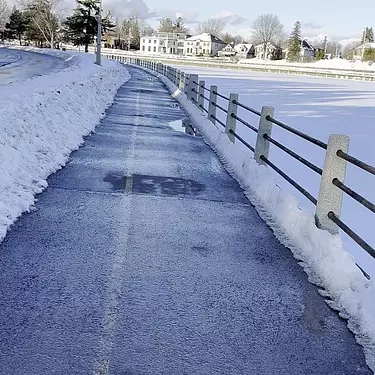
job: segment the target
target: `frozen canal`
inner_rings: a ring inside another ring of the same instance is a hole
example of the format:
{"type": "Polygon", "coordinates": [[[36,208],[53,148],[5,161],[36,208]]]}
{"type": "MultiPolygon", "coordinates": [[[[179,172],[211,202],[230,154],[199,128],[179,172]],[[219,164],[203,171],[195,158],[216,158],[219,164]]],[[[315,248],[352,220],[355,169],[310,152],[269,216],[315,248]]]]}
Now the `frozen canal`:
{"type": "MultiPolygon", "coordinates": [[[[240,94],[240,102],[258,110],[264,105],[275,107],[275,118],[326,143],[330,134],[345,134],[350,136],[350,154],[370,164],[375,166],[375,153],[373,144],[375,137],[375,85],[371,82],[321,78],[298,75],[286,75],[269,73],[181,66],[177,67],[189,73],[199,74],[199,79],[206,81],[206,86],[217,85],[219,93],[228,96],[232,92],[240,94]]],[[[344,196],[342,219],[369,243],[375,246],[375,215],[348,196],[344,196]]],[[[314,196],[318,195],[320,176],[272,145],[270,159],[314,196]]],[[[324,160],[324,150],[305,141],[274,125],[272,137],[322,168],[324,160]]],[[[375,177],[353,166],[348,165],[346,184],[371,201],[375,203],[375,177]]],[[[345,246],[355,257],[356,261],[375,277],[375,261],[343,233],[342,238],[345,246]]],[[[315,207],[296,190],[280,177],[280,186],[299,197],[301,207],[313,211],[315,207]]],[[[237,130],[251,145],[255,144],[255,133],[238,123],[237,130]]],[[[258,117],[240,109],[238,115],[257,127],[258,117]]],[[[219,98],[218,103],[226,108],[228,102],[219,98]]],[[[224,121],[226,115],[218,110],[219,118],[224,121]]]]}

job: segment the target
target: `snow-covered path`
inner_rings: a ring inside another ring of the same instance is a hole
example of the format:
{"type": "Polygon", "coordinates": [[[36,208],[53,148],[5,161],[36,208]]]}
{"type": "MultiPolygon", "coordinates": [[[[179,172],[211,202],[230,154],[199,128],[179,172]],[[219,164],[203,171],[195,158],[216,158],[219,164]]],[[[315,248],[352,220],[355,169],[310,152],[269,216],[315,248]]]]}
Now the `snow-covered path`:
{"type": "Polygon", "coordinates": [[[59,58],[43,54],[18,50],[7,49],[2,47],[0,50],[0,85],[5,85],[10,83],[23,81],[33,77],[58,71],[64,67],[64,61],[59,58]]]}
{"type": "Polygon", "coordinates": [[[132,79],[120,89],[114,103],[94,135],[87,138],[84,146],[72,155],[70,163],[48,180],[50,187],[40,195],[35,210],[18,221],[0,246],[0,335],[0,373],[16,375],[51,374],[193,374],[197,375],[248,374],[326,374],[335,375],[372,374],[365,365],[362,351],[342,320],[324,302],[290,252],[280,244],[244,196],[238,185],[224,170],[217,158],[201,138],[188,136],[170,129],[165,124],[185,116],[160,82],[144,72],[131,68],[132,79]]]}

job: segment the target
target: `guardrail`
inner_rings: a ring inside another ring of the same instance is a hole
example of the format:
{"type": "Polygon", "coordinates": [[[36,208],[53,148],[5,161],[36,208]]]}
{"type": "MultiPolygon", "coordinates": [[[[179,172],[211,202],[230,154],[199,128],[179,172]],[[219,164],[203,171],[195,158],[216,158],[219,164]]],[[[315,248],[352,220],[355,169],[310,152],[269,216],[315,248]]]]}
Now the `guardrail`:
{"type": "Polygon", "coordinates": [[[140,57],[137,53],[125,51],[121,52],[117,50],[110,52],[108,49],[101,53],[108,58],[123,62],[130,58],[145,60],[151,62],[157,61],[169,64],[180,65],[191,65],[205,67],[252,71],[271,72],[281,74],[287,74],[310,75],[319,77],[368,81],[375,81],[375,71],[355,70],[332,68],[311,67],[292,65],[278,65],[267,62],[262,64],[261,61],[257,64],[253,63],[233,63],[227,60],[220,60],[222,61],[204,59],[205,60],[182,58],[177,58],[174,56],[159,56],[149,56],[145,55],[140,57]]]}
{"type": "MultiPolygon", "coordinates": [[[[271,168],[288,182],[316,206],[315,219],[317,227],[333,234],[338,234],[340,229],[344,232],[370,255],[375,259],[375,249],[344,223],[340,218],[343,194],[347,194],[368,210],[375,213],[375,204],[371,202],[345,184],[346,165],[350,163],[370,174],[375,175],[375,167],[368,164],[356,158],[348,153],[349,145],[349,137],[345,135],[334,134],[329,136],[328,143],[324,142],[298,130],[274,118],[274,107],[265,106],[259,111],[241,103],[238,94],[232,93],[228,97],[219,93],[217,86],[206,87],[204,80],[199,80],[198,75],[193,74],[189,75],[175,68],[159,63],[138,59],[128,58],[126,62],[150,69],[165,76],[186,94],[187,98],[206,114],[209,120],[214,124],[219,124],[232,143],[239,141],[254,154],[254,158],[258,164],[267,166],[271,168]],[[322,177],[318,197],[315,197],[269,159],[269,151],[272,144],[322,177]],[[325,161],[322,169],[281,143],[272,136],[272,129],[275,125],[291,133],[325,151],[325,161]],[[240,136],[236,130],[238,123],[257,134],[256,144],[252,145],[240,136]],[[258,128],[237,115],[238,107],[259,118],[258,128]],[[226,114],[226,122],[221,121],[217,115],[217,109],[226,114]],[[227,102],[227,107],[223,107],[216,102],[218,97],[227,102]]],[[[369,277],[363,269],[359,267],[365,275],[369,277]]]]}

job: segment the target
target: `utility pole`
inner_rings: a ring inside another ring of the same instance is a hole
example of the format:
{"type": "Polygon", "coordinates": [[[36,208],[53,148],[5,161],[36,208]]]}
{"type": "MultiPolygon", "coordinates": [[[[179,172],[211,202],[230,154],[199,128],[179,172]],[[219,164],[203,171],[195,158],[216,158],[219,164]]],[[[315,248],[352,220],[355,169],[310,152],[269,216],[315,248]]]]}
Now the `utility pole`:
{"type": "Polygon", "coordinates": [[[365,47],[367,40],[367,28],[366,28],[363,35],[362,51],[362,58],[361,56],[362,63],[364,59],[365,47]]]}
{"type": "Polygon", "coordinates": [[[99,10],[98,17],[98,24],[97,41],[96,60],[95,64],[100,65],[101,65],[101,52],[102,32],[102,0],[100,0],[99,10]]]}
{"type": "Polygon", "coordinates": [[[327,36],[325,36],[324,39],[324,53],[325,57],[323,58],[326,58],[327,48],[327,36]]]}

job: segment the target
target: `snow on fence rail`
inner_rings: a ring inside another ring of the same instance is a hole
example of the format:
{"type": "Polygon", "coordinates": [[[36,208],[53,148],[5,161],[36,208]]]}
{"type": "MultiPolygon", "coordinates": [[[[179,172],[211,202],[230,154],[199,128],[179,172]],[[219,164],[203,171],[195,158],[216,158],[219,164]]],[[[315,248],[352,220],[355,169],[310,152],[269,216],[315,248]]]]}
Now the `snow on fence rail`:
{"type": "MultiPolygon", "coordinates": [[[[193,74],[189,75],[175,68],[160,63],[134,58],[126,58],[124,62],[135,64],[152,70],[165,76],[185,93],[188,100],[194,103],[201,111],[206,113],[209,120],[214,124],[218,123],[233,144],[237,140],[254,153],[254,158],[257,163],[271,168],[288,182],[316,206],[315,217],[316,226],[333,234],[339,234],[339,228],[375,259],[375,249],[344,223],[340,218],[343,194],[345,193],[369,210],[375,213],[375,204],[371,202],[353,190],[345,184],[346,164],[350,163],[370,174],[375,175],[375,167],[368,164],[348,154],[349,144],[349,137],[345,135],[333,134],[329,136],[328,144],[322,141],[289,126],[274,118],[274,107],[263,106],[260,112],[243,104],[239,101],[238,94],[233,93],[228,97],[219,93],[217,86],[205,87],[205,81],[199,81],[198,75],[193,74]],[[276,165],[273,161],[269,160],[269,150],[271,145],[277,147],[321,176],[320,190],[317,199],[276,165]],[[323,168],[317,166],[273,138],[271,134],[273,125],[277,126],[313,144],[326,152],[325,162],[323,168]],[[251,145],[236,132],[238,122],[257,134],[256,145],[251,145]],[[259,126],[255,127],[237,115],[238,106],[259,117],[259,126]],[[226,115],[226,122],[221,121],[217,116],[217,110],[223,111],[226,115]],[[218,96],[229,104],[225,108],[217,103],[218,96]]],[[[368,274],[360,267],[366,277],[370,278],[368,274]]]]}

